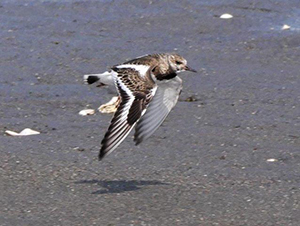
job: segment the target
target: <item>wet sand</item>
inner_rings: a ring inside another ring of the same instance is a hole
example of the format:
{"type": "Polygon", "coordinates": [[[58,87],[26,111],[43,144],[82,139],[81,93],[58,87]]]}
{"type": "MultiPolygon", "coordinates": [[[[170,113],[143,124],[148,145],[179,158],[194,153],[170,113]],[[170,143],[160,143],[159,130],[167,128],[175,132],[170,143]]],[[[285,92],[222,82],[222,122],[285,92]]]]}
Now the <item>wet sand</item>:
{"type": "Polygon", "coordinates": [[[0,138],[1,180],[0,225],[229,225],[298,226],[300,221],[299,210],[300,138],[299,77],[300,16],[299,1],[265,1],[258,3],[249,0],[233,1],[140,1],[132,5],[132,1],[11,1],[5,0],[0,3],[0,69],[0,138]],[[184,88],[180,100],[165,122],[150,139],[136,147],[130,136],[110,155],[100,163],[97,159],[101,141],[112,115],[97,114],[84,117],[77,113],[86,107],[95,109],[110,99],[113,94],[111,90],[84,85],[82,81],[82,74],[102,72],[108,67],[134,57],[150,53],[175,51],[184,56],[192,67],[198,70],[198,74],[188,73],[180,75],[184,82],[184,88]],[[40,135],[21,137],[6,136],[4,130],[22,131],[25,127],[40,131],[40,135]],[[218,17],[224,13],[233,14],[233,19],[223,20],[218,17]],[[281,30],[283,24],[291,25],[291,30],[281,30]],[[185,101],[192,96],[196,101],[185,101]]]}

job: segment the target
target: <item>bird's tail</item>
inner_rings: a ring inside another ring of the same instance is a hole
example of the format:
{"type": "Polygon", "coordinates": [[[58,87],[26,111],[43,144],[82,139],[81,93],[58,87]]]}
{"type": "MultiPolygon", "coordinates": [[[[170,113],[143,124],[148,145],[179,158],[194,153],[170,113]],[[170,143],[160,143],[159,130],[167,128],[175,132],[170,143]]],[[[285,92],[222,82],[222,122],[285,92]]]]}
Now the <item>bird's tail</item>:
{"type": "Polygon", "coordinates": [[[98,83],[106,85],[114,85],[113,71],[107,71],[101,74],[88,74],[83,76],[83,79],[86,84],[92,84],[97,82],[98,83]]]}
{"type": "Polygon", "coordinates": [[[100,78],[96,75],[84,75],[83,79],[84,81],[84,83],[88,84],[92,84],[100,80],[100,78]]]}

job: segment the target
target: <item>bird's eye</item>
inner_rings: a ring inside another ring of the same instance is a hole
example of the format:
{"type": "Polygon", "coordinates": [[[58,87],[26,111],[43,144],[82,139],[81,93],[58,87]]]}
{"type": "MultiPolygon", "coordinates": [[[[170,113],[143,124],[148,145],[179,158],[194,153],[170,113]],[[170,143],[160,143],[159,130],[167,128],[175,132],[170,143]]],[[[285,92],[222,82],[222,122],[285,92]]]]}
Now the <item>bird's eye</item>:
{"type": "Polygon", "coordinates": [[[179,61],[175,61],[175,63],[179,65],[179,64],[183,64],[179,61]]]}

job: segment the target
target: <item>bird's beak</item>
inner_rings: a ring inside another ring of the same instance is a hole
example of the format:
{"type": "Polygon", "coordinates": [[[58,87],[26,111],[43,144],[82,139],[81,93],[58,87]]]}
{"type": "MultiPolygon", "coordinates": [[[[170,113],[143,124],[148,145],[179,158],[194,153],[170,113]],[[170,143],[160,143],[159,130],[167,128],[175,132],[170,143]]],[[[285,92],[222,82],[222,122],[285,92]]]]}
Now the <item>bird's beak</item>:
{"type": "Polygon", "coordinates": [[[191,68],[187,66],[185,68],[186,71],[197,72],[196,70],[191,68]]]}

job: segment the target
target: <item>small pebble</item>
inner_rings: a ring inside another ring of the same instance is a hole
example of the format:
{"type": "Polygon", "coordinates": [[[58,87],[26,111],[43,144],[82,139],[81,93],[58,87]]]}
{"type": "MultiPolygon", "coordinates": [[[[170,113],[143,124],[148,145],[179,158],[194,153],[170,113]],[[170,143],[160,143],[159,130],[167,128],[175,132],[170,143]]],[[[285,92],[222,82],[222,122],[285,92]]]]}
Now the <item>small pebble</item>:
{"type": "Polygon", "coordinates": [[[289,25],[285,24],[282,26],[282,30],[289,30],[291,27],[289,25]]]}
{"type": "Polygon", "coordinates": [[[191,96],[185,99],[187,100],[184,101],[189,102],[193,102],[197,101],[197,98],[193,96],[191,96]]]}

